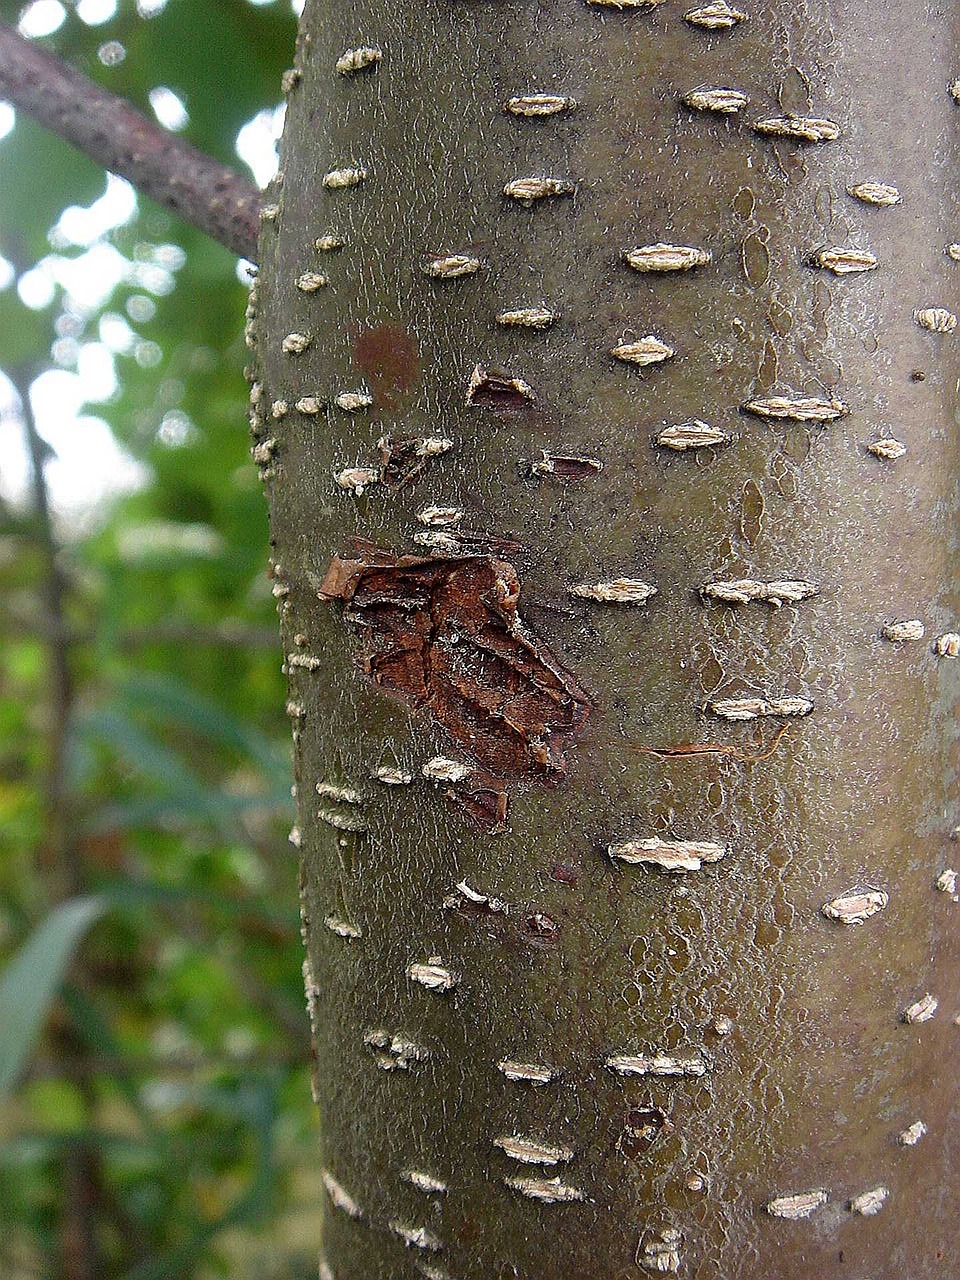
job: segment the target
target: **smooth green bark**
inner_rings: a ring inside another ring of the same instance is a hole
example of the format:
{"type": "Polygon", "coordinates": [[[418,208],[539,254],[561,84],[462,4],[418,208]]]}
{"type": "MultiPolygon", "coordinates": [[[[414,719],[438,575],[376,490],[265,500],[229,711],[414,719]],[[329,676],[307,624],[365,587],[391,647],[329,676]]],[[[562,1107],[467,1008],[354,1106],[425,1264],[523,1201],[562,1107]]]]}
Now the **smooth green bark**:
{"type": "Polygon", "coordinates": [[[592,8],[578,0],[360,0],[306,4],[283,149],[283,182],[262,242],[253,427],[269,490],[297,751],[304,908],[324,1164],[335,1180],[324,1258],[336,1280],[428,1276],[606,1280],[671,1269],[698,1280],[798,1280],[821,1272],[857,1280],[922,1280],[957,1272],[957,905],[935,882],[956,857],[958,661],[933,649],[957,624],[957,335],[921,328],[917,309],[957,310],[957,263],[944,251],[956,228],[955,33],[936,8],[770,3],[726,33],[691,26],[676,3],[646,12],[592,8]],[[508,831],[486,834],[419,771],[437,753],[475,766],[468,748],[358,671],[359,633],[343,603],[317,595],[330,565],[356,534],[392,555],[418,554],[416,513],[429,504],[463,508],[459,550],[503,555],[521,578],[520,617],[588,694],[593,708],[559,782],[510,777],[508,831]],[[451,439],[410,484],[347,492],[334,479],[345,467],[376,467],[383,435],[451,439]],[[719,842],[727,856],[684,874],[610,860],[608,844],[650,838],[719,842]],[[811,580],[819,593],[785,606],[704,602],[697,588],[716,580],[811,580]],[[658,241],[708,249],[713,261],[690,270],[641,275],[620,254],[658,241]],[[774,397],[839,400],[850,412],[826,424],[743,414],[744,402],[774,397]],[[704,709],[712,699],[811,699],[810,715],[729,723],[704,709]],[[475,365],[523,379],[536,397],[501,406],[465,403],[475,365]],[[733,437],[727,446],[675,454],[653,443],[664,426],[697,419],[733,437]],[[657,585],[644,606],[600,604],[571,595],[570,586],[624,577],[657,585]],[[790,114],[836,123],[841,136],[814,144],[758,134],[753,123],[790,114]],[[887,906],[860,925],[827,920],[822,905],[855,889],[883,891],[887,906]],[[704,1063],[704,1074],[622,1076],[607,1059],[658,1054],[704,1063]],[[543,449],[602,459],[603,471],[568,480],[530,473],[543,449]],[[701,86],[740,89],[751,101],[735,116],[686,108],[680,96],[701,86]],[[609,349],[649,334],[676,349],[674,358],[642,370],[611,358],[609,349]],[[877,269],[839,277],[807,262],[821,247],[870,250],[877,269]],[[552,1166],[522,1164],[494,1143],[516,1135],[575,1153],[552,1166]],[[505,1179],[557,1177],[584,1197],[568,1204],[533,1201],[505,1179]],[[540,119],[513,116],[503,104],[531,92],[573,98],[577,106],[540,119]],[[577,188],[524,205],[501,194],[511,180],[549,177],[577,188]],[[806,1218],[773,1217],[770,1201],[821,1188],[828,1198],[806,1218]],[[408,967],[437,957],[460,981],[444,993],[410,980],[408,967]],[[497,324],[498,312],[536,305],[559,315],[545,331],[497,324]],[[454,253],[481,260],[476,273],[437,280],[423,266],[454,253]],[[871,206],[846,191],[864,180],[897,185],[901,203],[871,206]],[[559,1075],[542,1086],[506,1078],[501,1061],[549,1065],[559,1075]],[[334,70],[346,49],[376,47],[383,59],[352,75],[334,70]],[[929,991],[940,1003],[929,1022],[904,1023],[903,1011],[929,991]],[[923,640],[888,641],[882,626],[920,618],[923,640]],[[881,1186],[889,1192],[877,1214],[851,1211],[852,1199],[881,1186]],[[461,883],[508,904],[509,914],[465,903],[461,883]],[[411,1169],[443,1181],[446,1192],[424,1192],[402,1176],[411,1169]],[[363,169],[360,184],[328,190],[324,174],[363,169]],[[908,452],[884,461],[865,447],[890,436],[908,452]],[[373,407],[348,412],[336,396],[372,392],[373,407]],[[408,786],[371,776],[384,765],[414,775],[408,786]],[[928,1132],[912,1147],[897,1136],[920,1119],[928,1132]],[[720,749],[653,755],[691,742],[720,749]],[[307,293],[304,271],[330,280],[307,293]]]}

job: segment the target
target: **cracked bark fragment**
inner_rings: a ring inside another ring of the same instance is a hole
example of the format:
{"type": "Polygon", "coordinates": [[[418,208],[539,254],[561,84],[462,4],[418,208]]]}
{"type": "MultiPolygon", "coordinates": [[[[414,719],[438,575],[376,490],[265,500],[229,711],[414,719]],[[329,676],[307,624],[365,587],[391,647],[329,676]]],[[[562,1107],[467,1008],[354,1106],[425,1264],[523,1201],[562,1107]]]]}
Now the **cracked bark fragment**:
{"type": "Polygon", "coordinates": [[[334,558],[319,591],[320,599],[345,602],[344,619],[357,628],[359,669],[384,691],[415,711],[426,711],[477,764],[482,772],[470,780],[478,785],[452,793],[481,825],[503,823],[507,798],[496,780],[561,777],[564,772],[563,754],[582,728],[591,707],[586,695],[544,644],[528,631],[516,611],[520,585],[512,564],[486,556],[419,558],[374,551],[365,559],[334,558]]]}

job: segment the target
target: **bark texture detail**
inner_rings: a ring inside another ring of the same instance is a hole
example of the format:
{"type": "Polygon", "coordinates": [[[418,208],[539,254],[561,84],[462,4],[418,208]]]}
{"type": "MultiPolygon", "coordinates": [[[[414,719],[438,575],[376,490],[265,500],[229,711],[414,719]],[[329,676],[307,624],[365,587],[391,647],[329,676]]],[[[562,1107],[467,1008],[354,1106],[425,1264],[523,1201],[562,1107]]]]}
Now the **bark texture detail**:
{"type": "Polygon", "coordinates": [[[703,1280],[927,1280],[960,1273],[960,1108],[953,1066],[960,1035],[960,939],[948,872],[956,860],[960,626],[957,262],[943,246],[957,231],[957,37],[942,8],[776,1],[747,8],[615,0],[307,0],[274,217],[263,229],[252,379],[254,448],[268,488],[297,756],[306,970],[330,1207],[323,1276],[367,1280],[637,1280],[656,1272],[703,1280]],[[509,814],[486,782],[484,829],[443,795],[474,776],[509,779],[509,814]],[[733,82],[739,110],[689,108],[692,95],[733,82]],[[328,286],[306,293],[298,283],[321,262],[328,286]],[[866,446],[890,438],[907,452],[879,454],[866,446]]]}

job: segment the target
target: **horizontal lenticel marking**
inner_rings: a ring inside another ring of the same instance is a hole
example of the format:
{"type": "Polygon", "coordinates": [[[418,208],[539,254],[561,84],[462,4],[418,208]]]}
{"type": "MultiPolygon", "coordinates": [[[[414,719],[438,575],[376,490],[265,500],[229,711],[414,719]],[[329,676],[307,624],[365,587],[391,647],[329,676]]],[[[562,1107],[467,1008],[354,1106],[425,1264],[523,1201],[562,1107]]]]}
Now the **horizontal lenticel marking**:
{"type": "Polygon", "coordinates": [[[653,865],[672,873],[699,871],[704,863],[715,863],[724,858],[729,850],[724,846],[712,841],[664,840],[658,837],[651,837],[624,841],[609,845],[607,851],[609,856],[630,865],[653,865]]]}
{"type": "Polygon", "coordinates": [[[730,5],[727,0],[713,0],[713,2],[689,10],[682,15],[688,24],[708,30],[729,30],[748,19],[748,14],[730,5]]]}
{"type": "Polygon", "coordinates": [[[810,1191],[779,1197],[767,1203],[765,1211],[772,1216],[789,1220],[807,1219],[817,1209],[828,1202],[828,1193],[823,1188],[810,1191]]]}

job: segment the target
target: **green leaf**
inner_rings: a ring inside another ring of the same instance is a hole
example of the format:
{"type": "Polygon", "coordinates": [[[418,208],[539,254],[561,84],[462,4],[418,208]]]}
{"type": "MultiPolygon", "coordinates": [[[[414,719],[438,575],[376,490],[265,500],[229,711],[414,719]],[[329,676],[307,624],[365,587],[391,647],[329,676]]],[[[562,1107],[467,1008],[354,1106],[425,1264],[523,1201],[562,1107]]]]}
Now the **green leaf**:
{"type": "Polygon", "coordinates": [[[87,897],[73,900],[54,910],[37,929],[7,966],[0,981],[0,1102],[11,1089],[29,1057],[40,1030],[80,941],[87,930],[107,907],[102,899],[87,897]]]}
{"type": "Polygon", "coordinates": [[[279,746],[252,725],[244,723],[210,700],[197,693],[171,675],[164,673],[137,673],[120,682],[119,692],[126,705],[139,710],[149,710],[167,719],[183,724],[196,734],[257,762],[272,781],[288,782],[289,764],[279,746]]]}

